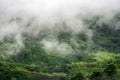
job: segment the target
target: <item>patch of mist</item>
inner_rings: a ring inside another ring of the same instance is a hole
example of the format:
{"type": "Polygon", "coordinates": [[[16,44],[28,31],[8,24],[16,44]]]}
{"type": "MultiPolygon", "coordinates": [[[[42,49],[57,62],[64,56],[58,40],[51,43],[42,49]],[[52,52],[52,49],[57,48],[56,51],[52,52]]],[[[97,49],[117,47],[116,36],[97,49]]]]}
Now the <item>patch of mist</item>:
{"type": "MultiPolygon", "coordinates": [[[[61,43],[57,40],[57,36],[60,32],[64,31],[63,32],[71,31],[70,32],[72,36],[71,39],[72,41],[73,36],[74,36],[80,32],[81,32],[85,31],[88,38],[89,43],[92,43],[91,36],[92,38],[92,30],[88,28],[88,24],[85,24],[83,20],[83,18],[93,20],[93,19],[95,16],[99,16],[100,17],[96,24],[94,26],[98,25],[102,26],[103,24],[104,23],[109,24],[115,15],[120,12],[120,5],[119,7],[120,0],[74,0],[50,0],[52,1],[46,0],[30,0],[32,1],[26,0],[16,0],[18,1],[12,0],[0,0],[0,19],[1,17],[0,24],[0,41],[4,40],[4,37],[13,35],[16,41],[12,44],[11,44],[14,48],[15,49],[12,48],[15,53],[18,53],[23,46],[24,48],[23,39],[23,33],[34,36],[38,36],[40,34],[45,34],[50,36],[46,39],[47,38],[43,38],[41,42],[44,46],[43,46],[46,50],[50,51],[54,52],[53,51],[64,54],[74,53],[74,51],[69,44],[63,42],[61,43]]],[[[115,29],[119,29],[119,21],[116,25],[115,29]]],[[[77,46],[76,40],[73,39],[73,42],[75,42],[77,48],[78,44],[77,46]]],[[[7,54],[13,54],[14,52],[7,51],[10,52],[7,54]]],[[[112,26],[113,28],[115,27],[113,26],[112,26]]]]}

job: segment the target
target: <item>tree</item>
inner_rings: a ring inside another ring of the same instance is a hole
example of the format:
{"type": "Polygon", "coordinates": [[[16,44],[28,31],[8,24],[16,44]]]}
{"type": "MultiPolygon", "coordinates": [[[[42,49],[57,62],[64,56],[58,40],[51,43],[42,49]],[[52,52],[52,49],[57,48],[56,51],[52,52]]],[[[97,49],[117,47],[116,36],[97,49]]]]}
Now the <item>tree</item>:
{"type": "Polygon", "coordinates": [[[85,79],[82,73],[77,73],[73,78],[72,76],[71,80],[85,80],[85,79]]]}

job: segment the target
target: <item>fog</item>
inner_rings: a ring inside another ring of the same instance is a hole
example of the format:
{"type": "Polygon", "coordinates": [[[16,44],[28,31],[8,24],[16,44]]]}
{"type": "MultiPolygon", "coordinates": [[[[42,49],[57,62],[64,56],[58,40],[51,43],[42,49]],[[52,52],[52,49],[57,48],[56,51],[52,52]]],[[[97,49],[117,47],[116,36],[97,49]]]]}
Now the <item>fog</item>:
{"type": "MultiPolygon", "coordinates": [[[[10,45],[15,45],[16,49],[23,47],[25,47],[23,43],[23,33],[27,33],[29,35],[37,36],[41,31],[45,31],[47,32],[42,32],[53,36],[52,38],[46,38],[39,42],[43,44],[45,49],[49,50],[50,49],[57,48],[58,51],[65,51],[62,53],[72,53],[73,51],[69,45],[68,44],[60,43],[59,42],[56,37],[56,33],[57,34],[61,31],[66,31],[70,30],[73,36],[79,32],[85,31],[89,38],[89,41],[92,35],[92,31],[85,25],[82,18],[91,19],[95,16],[102,16],[101,20],[97,22],[99,22],[109,20],[111,20],[116,14],[120,12],[120,0],[0,0],[0,38],[1,42],[3,40],[5,36],[12,36],[15,38],[16,42],[13,44],[10,45]],[[61,49],[61,45],[62,47],[64,49],[61,49]],[[70,51],[67,49],[71,49],[70,51]]],[[[119,24],[120,22],[117,23],[115,29],[120,29],[119,24]]]]}

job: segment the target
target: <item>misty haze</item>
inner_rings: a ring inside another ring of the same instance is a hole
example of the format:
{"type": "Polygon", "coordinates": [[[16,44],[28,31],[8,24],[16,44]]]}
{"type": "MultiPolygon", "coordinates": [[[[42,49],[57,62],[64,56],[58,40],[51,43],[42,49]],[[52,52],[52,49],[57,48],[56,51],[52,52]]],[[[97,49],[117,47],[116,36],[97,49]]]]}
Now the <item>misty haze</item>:
{"type": "Polygon", "coordinates": [[[120,80],[120,0],[0,0],[0,80],[120,80]]]}

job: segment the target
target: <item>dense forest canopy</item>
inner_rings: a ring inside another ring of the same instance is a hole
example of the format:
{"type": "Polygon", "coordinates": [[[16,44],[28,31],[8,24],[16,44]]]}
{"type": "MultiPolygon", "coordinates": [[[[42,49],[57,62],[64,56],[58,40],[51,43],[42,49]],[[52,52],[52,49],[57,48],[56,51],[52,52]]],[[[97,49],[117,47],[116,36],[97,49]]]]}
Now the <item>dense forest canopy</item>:
{"type": "Polygon", "coordinates": [[[72,0],[67,1],[67,0],[36,0],[20,0],[16,1],[12,0],[0,0],[0,58],[0,80],[119,80],[120,78],[120,6],[119,8],[120,0],[77,0],[76,1],[72,0]]]}

